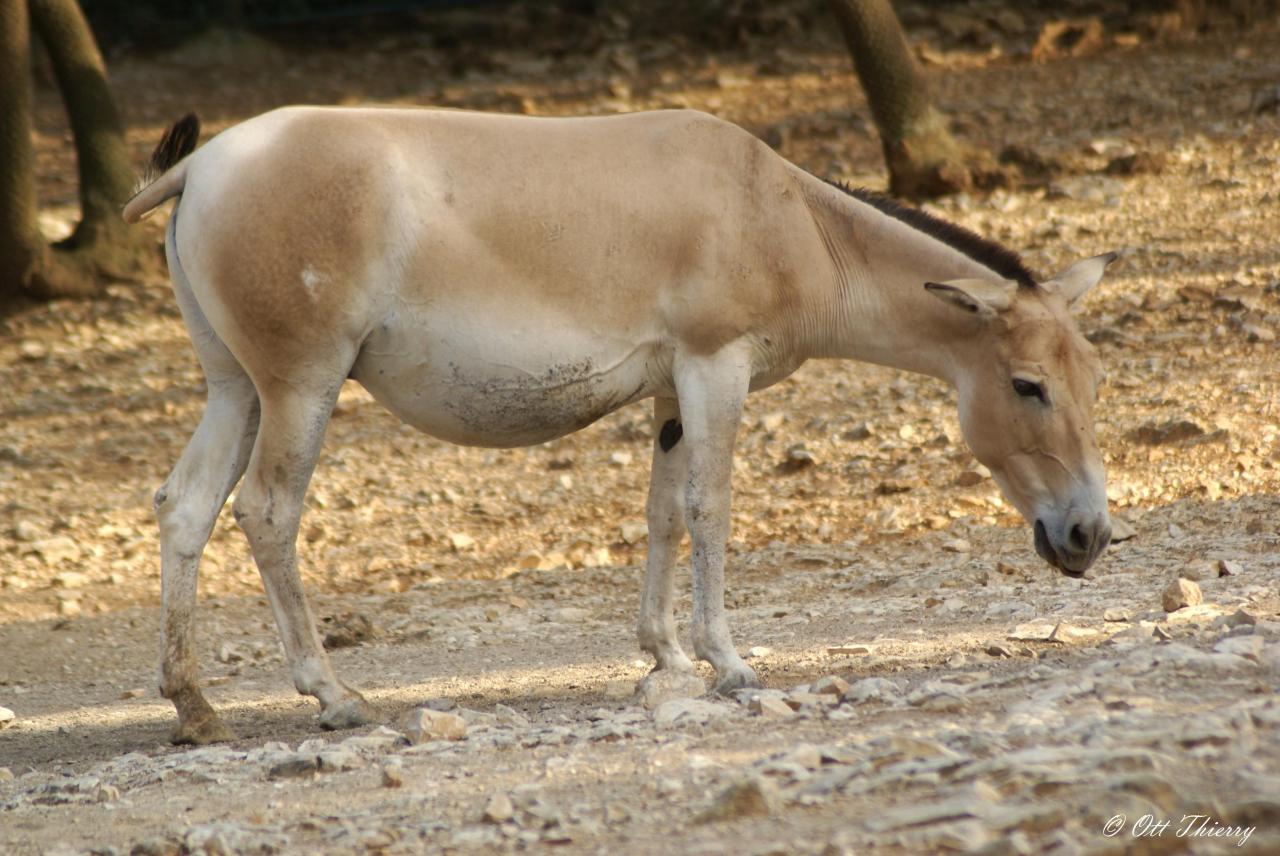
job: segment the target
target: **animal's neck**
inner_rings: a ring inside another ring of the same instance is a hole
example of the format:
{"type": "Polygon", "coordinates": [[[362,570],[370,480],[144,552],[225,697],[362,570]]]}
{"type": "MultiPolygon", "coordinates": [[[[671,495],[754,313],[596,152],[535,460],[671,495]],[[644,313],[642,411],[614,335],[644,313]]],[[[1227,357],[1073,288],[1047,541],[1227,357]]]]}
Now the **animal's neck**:
{"type": "Polygon", "coordinates": [[[927,293],[923,283],[970,277],[993,277],[991,270],[953,247],[799,170],[814,217],[831,260],[831,281],[814,284],[808,325],[810,356],[854,359],[934,376],[954,384],[959,350],[972,331],[972,321],[927,293]]]}

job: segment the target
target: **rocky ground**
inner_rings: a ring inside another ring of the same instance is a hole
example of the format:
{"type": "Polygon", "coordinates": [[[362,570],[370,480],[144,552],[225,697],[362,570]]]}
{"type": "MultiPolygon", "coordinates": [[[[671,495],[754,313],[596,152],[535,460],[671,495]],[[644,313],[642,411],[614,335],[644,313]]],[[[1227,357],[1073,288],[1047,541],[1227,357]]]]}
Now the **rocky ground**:
{"type": "MultiPolygon", "coordinates": [[[[860,365],[814,364],[751,400],[739,443],[730,583],[731,622],[769,689],[730,699],[633,695],[648,667],[633,643],[650,432],[643,407],[629,408],[572,437],[526,451],[463,450],[406,431],[357,388],[344,391],[312,489],[299,554],[339,670],[382,707],[385,726],[338,734],[316,732],[314,703],[294,696],[256,574],[229,515],[218,524],[204,560],[201,644],[208,694],[240,738],[229,746],[176,750],[165,743],[172,711],[153,691],[158,585],[150,496],[190,434],[202,407],[203,385],[165,283],[118,284],[95,303],[56,305],[0,320],[0,853],[311,853],[517,850],[552,842],[569,852],[921,853],[948,850],[996,853],[1276,852],[1280,845],[1280,475],[1275,414],[1280,287],[1275,27],[1250,33],[1167,45],[1118,38],[1086,56],[1030,59],[959,50],[932,54],[940,100],[968,138],[1042,173],[1013,189],[940,201],[932,210],[1015,246],[1045,273],[1108,248],[1126,253],[1081,312],[1109,373],[1098,414],[1114,512],[1129,529],[1082,582],[1054,576],[1032,553],[1029,534],[960,443],[951,393],[937,383],[860,365]]],[[[241,62],[200,94],[191,85],[221,54],[121,60],[114,71],[140,160],[165,121],[195,107],[218,127],[279,102],[377,99],[562,114],[690,104],[747,124],[817,174],[879,186],[877,150],[844,56],[818,47],[676,60],[610,48],[579,69],[510,51],[484,73],[424,85],[431,56],[382,48],[241,62]]],[[[72,176],[49,92],[40,96],[42,170],[72,176]]],[[[66,181],[48,181],[49,231],[65,228],[66,181]]]]}

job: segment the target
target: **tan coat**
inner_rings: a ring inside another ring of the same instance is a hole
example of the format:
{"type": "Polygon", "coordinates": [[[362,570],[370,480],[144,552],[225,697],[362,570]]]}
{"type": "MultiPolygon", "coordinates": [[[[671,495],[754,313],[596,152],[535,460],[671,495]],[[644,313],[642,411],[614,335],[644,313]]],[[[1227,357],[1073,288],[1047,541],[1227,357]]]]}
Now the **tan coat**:
{"type": "Polygon", "coordinates": [[[226,493],[247,470],[236,506],[276,611],[299,689],[321,698],[323,724],[337,726],[368,718],[362,699],[332,676],[302,595],[292,545],[328,414],[343,379],[351,375],[404,421],[452,442],[500,446],[531,444],[569,433],[632,401],[655,398],[655,456],[649,503],[650,550],[639,630],[659,669],[691,666],[676,640],[671,607],[672,566],[686,523],[694,540],[694,652],[714,663],[720,691],[755,683],[755,675],[734,651],[723,612],[723,573],[733,438],[744,397],[818,356],[862,359],[935,375],[958,387],[964,434],[1014,504],[1035,524],[1037,546],[1048,561],[1073,574],[1083,571],[1105,545],[1109,529],[1091,412],[1099,370],[1066,307],[1099,279],[1109,257],[1092,258],[1038,287],[1008,252],[864,194],[846,194],[794,167],[745,131],[705,114],[675,110],[600,118],[548,119],[434,110],[289,108],[262,115],[218,136],[145,189],[124,210],[130,220],[179,195],[167,241],[175,291],[210,382],[210,407],[195,438],[158,497],[167,613],[162,688],[178,704],[182,739],[217,739],[222,728],[196,689],[189,625],[199,550],[226,493]]]}

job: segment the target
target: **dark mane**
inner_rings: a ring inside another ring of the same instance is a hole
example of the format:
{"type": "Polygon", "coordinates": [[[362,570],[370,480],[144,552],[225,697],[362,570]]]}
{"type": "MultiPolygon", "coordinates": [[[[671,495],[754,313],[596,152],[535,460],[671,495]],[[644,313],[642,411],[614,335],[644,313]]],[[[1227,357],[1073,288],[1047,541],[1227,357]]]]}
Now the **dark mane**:
{"type": "Polygon", "coordinates": [[[833,186],[886,214],[944,243],[1005,278],[1016,282],[1021,287],[1036,288],[1036,278],[1017,253],[958,225],[943,220],[922,210],[907,206],[883,194],[862,188],[852,188],[840,182],[827,181],[833,186]]]}

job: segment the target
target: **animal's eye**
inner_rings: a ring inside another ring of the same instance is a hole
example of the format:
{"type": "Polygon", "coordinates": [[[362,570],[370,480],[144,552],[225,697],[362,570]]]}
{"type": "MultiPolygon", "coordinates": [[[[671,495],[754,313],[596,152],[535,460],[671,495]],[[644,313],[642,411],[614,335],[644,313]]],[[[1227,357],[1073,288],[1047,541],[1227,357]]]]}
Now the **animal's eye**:
{"type": "Polygon", "coordinates": [[[1014,391],[1020,396],[1030,398],[1035,398],[1042,402],[1046,401],[1045,393],[1042,385],[1033,381],[1022,378],[1013,378],[1012,383],[1014,391]]]}

